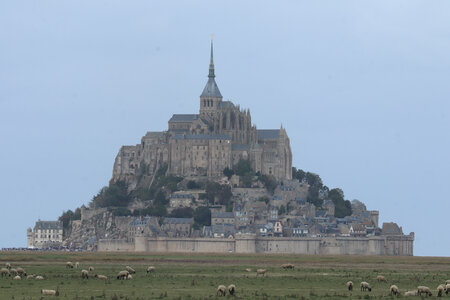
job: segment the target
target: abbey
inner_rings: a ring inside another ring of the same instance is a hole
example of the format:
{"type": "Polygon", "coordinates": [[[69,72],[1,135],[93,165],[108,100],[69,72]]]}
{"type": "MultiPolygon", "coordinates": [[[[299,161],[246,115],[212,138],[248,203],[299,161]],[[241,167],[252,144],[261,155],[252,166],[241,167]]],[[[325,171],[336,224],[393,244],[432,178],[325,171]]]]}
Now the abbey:
{"type": "Polygon", "coordinates": [[[278,129],[258,129],[252,124],[250,111],[242,109],[230,101],[224,101],[215,79],[215,73],[213,57],[213,45],[211,41],[211,53],[208,80],[204,89],[200,96],[199,114],[174,114],[168,122],[168,130],[161,132],[149,132],[141,139],[141,143],[134,146],[122,146],[116,158],[113,171],[112,183],[122,179],[128,183],[133,183],[143,168],[148,175],[152,175],[161,167],[167,163],[169,174],[185,176],[199,176],[218,177],[223,176],[223,169],[235,166],[241,158],[249,160],[254,171],[262,174],[273,175],[277,180],[292,179],[292,155],[289,138],[286,131],[282,126],[278,129]]]}

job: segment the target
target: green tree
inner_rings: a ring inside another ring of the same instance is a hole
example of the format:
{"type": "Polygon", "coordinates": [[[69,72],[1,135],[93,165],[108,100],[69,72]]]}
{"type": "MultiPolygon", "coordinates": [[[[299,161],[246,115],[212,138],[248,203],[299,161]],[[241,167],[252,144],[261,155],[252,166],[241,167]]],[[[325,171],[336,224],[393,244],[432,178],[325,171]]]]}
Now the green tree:
{"type": "Polygon", "coordinates": [[[223,174],[229,179],[233,176],[235,172],[234,171],[234,170],[227,167],[223,170],[223,174]]]}
{"type": "Polygon", "coordinates": [[[175,208],[169,215],[169,217],[180,218],[192,218],[193,216],[194,210],[190,207],[181,207],[179,208],[175,208]]]}
{"type": "Polygon", "coordinates": [[[241,159],[240,159],[237,164],[235,169],[235,173],[240,176],[244,176],[246,173],[251,172],[253,173],[253,171],[251,167],[251,164],[249,160],[241,159]]]}
{"type": "Polygon", "coordinates": [[[352,212],[351,205],[350,201],[346,200],[344,200],[344,194],[343,190],[339,188],[337,188],[329,190],[328,194],[328,198],[334,203],[335,207],[335,217],[337,217],[342,218],[346,216],[351,215],[352,212]]]}
{"type": "Polygon", "coordinates": [[[281,205],[278,210],[278,215],[280,216],[285,214],[286,213],[286,209],[285,209],[284,205],[281,205]]]}
{"type": "Polygon", "coordinates": [[[200,189],[201,187],[198,183],[192,180],[189,180],[187,183],[187,189],[200,189]]]}
{"type": "Polygon", "coordinates": [[[272,194],[273,194],[275,190],[278,185],[278,183],[276,179],[273,175],[261,175],[259,179],[264,185],[267,190],[272,194]]]}
{"type": "Polygon", "coordinates": [[[211,212],[209,208],[205,206],[201,206],[201,207],[196,208],[194,212],[194,222],[200,226],[210,226],[211,224],[211,212]]]}
{"type": "Polygon", "coordinates": [[[251,172],[246,172],[241,178],[243,186],[247,188],[250,188],[252,185],[254,174],[251,172]]]}
{"type": "Polygon", "coordinates": [[[214,204],[217,202],[222,205],[226,205],[230,200],[232,196],[231,187],[228,185],[222,185],[218,183],[214,182],[208,182],[206,185],[205,193],[206,191],[206,197],[209,201],[209,203],[214,204]]]}

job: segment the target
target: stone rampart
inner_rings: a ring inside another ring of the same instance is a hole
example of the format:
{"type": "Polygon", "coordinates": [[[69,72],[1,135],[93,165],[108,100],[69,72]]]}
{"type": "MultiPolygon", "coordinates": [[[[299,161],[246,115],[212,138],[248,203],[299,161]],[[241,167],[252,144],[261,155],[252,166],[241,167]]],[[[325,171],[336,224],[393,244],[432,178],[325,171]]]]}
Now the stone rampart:
{"type": "Polygon", "coordinates": [[[414,234],[399,236],[349,237],[294,238],[257,237],[253,235],[237,235],[235,239],[213,238],[170,238],[160,237],[156,238],[142,237],[136,237],[135,242],[131,243],[121,240],[100,240],[98,249],[101,251],[126,251],[149,252],[184,252],[247,253],[294,254],[317,255],[390,255],[413,256],[413,248],[414,234]]]}

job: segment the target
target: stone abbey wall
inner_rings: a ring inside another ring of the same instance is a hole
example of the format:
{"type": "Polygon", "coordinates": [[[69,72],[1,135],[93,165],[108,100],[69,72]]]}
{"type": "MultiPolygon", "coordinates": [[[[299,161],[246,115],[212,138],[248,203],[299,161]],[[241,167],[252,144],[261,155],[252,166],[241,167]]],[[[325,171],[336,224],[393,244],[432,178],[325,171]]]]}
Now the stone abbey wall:
{"type": "Polygon", "coordinates": [[[290,254],[323,255],[378,255],[413,256],[413,249],[414,233],[409,235],[397,236],[385,236],[363,237],[359,238],[353,237],[333,237],[311,238],[283,238],[267,237],[263,238],[250,235],[237,235],[235,239],[211,238],[161,238],[135,237],[135,243],[127,243],[126,241],[108,240],[100,240],[98,246],[98,251],[117,251],[140,252],[180,252],[187,253],[191,252],[206,253],[245,253],[290,254]]]}

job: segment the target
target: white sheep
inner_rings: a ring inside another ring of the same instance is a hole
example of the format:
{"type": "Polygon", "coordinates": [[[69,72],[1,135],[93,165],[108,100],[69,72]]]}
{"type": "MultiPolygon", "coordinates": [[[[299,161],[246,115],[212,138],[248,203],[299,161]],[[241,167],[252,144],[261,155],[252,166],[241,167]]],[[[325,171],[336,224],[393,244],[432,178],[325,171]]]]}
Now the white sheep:
{"type": "Polygon", "coordinates": [[[7,262],[6,264],[5,262],[5,266],[9,271],[11,268],[11,264],[7,262]]]}
{"type": "Polygon", "coordinates": [[[377,277],[377,281],[380,282],[386,282],[387,284],[387,279],[383,276],[382,275],[378,275],[377,277]]]}
{"type": "Polygon", "coordinates": [[[17,275],[12,279],[15,280],[21,280],[21,277],[18,275],[17,275]]]}
{"type": "Polygon", "coordinates": [[[257,278],[259,274],[260,275],[265,276],[266,270],[267,269],[257,269],[256,274],[256,276],[257,278]]]}
{"type": "Polygon", "coordinates": [[[81,274],[82,279],[88,279],[89,277],[89,271],[85,270],[83,270],[82,269],[81,274]]]}
{"type": "Polygon", "coordinates": [[[219,285],[217,289],[216,296],[218,295],[225,296],[226,294],[226,287],[223,285],[219,285]]]}
{"type": "Polygon", "coordinates": [[[149,266],[147,269],[147,274],[150,273],[154,272],[155,271],[155,267],[153,266],[149,266]]]}
{"type": "Polygon", "coordinates": [[[97,275],[97,274],[93,277],[103,280],[107,281],[106,280],[108,279],[107,276],[103,275],[97,275]]]}
{"type": "Polygon", "coordinates": [[[391,285],[390,289],[390,293],[391,297],[393,295],[398,296],[399,294],[399,290],[397,286],[395,285],[391,285]]]}
{"type": "Polygon", "coordinates": [[[448,284],[446,284],[445,287],[445,292],[447,296],[450,291],[450,283],[448,284]]]}
{"type": "Polygon", "coordinates": [[[128,275],[126,278],[126,280],[130,280],[134,278],[131,276],[133,275],[129,274],[128,275]]]}
{"type": "Polygon", "coordinates": [[[446,280],[445,282],[446,286],[448,284],[450,284],[450,279],[448,280],[446,280]]]}
{"type": "Polygon", "coordinates": [[[360,283],[360,290],[362,291],[366,291],[367,289],[370,293],[371,289],[370,284],[366,282],[364,282],[364,281],[360,283]]]}
{"type": "Polygon", "coordinates": [[[117,279],[127,279],[127,278],[129,274],[129,272],[125,270],[121,271],[120,271],[117,276],[117,279]]]}
{"type": "Polygon", "coordinates": [[[286,269],[284,270],[289,269],[294,269],[294,265],[289,263],[285,264],[283,264],[281,265],[283,269],[286,269]]]}
{"type": "Polygon", "coordinates": [[[74,267],[73,263],[69,261],[70,262],[66,262],[66,268],[74,268],[74,267]]]}
{"type": "Polygon", "coordinates": [[[245,271],[248,272],[252,272],[252,269],[248,268],[246,268],[245,271]]]}
{"type": "Polygon", "coordinates": [[[10,271],[6,268],[1,268],[0,273],[1,273],[1,277],[10,276],[11,276],[11,275],[10,271]]]}
{"type": "Polygon", "coordinates": [[[34,278],[37,280],[44,280],[44,277],[43,276],[39,276],[39,275],[34,278]]]}
{"type": "Polygon", "coordinates": [[[36,276],[33,274],[27,276],[27,280],[30,279],[35,279],[36,276]]]}
{"type": "Polygon", "coordinates": [[[132,267],[128,266],[126,266],[125,269],[131,274],[135,274],[136,272],[132,267]]]}
{"type": "Polygon", "coordinates": [[[15,276],[19,274],[18,273],[16,269],[14,268],[13,268],[9,270],[11,274],[11,276],[15,276]]]}
{"type": "Polygon", "coordinates": [[[228,286],[228,290],[229,294],[233,296],[236,290],[236,288],[234,284],[232,284],[228,286]]]}
{"type": "Polygon", "coordinates": [[[88,269],[89,272],[93,272],[94,271],[94,267],[90,266],[88,269]]]}
{"type": "Polygon", "coordinates": [[[353,282],[352,281],[348,281],[346,284],[349,291],[352,291],[353,289],[353,282]]]}
{"type": "Polygon", "coordinates": [[[432,294],[430,288],[425,286],[419,286],[417,292],[417,293],[420,297],[424,292],[426,295],[427,296],[432,296],[432,294]]]}
{"type": "Polygon", "coordinates": [[[408,291],[404,293],[404,296],[417,296],[417,291],[408,291]]]}
{"type": "Polygon", "coordinates": [[[41,292],[42,295],[53,296],[58,296],[59,294],[59,293],[56,289],[56,291],[54,290],[42,289],[41,292]]]}
{"type": "Polygon", "coordinates": [[[442,295],[445,290],[444,284],[443,286],[442,284],[438,286],[437,289],[437,295],[438,297],[442,297],[442,295]]]}
{"type": "Polygon", "coordinates": [[[76,262],[75,264],[75,268],[78,269],[79,267],[79,262],[76,262]]]}
{"type": "Polygon", "coordinates": [[[16,269],[18,275],[23,276],[27,276],[27,274],[23,268],[20,267],[16,269]]]}

